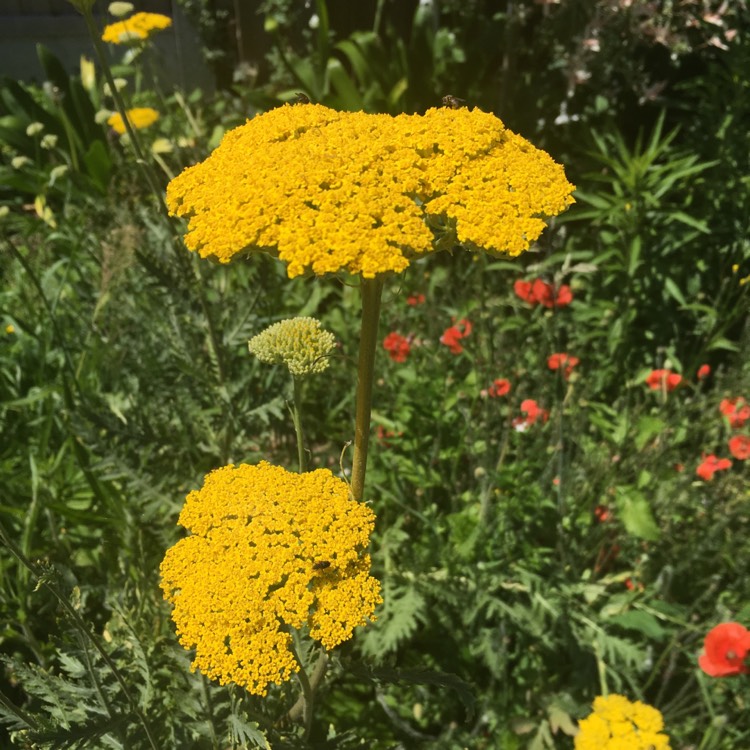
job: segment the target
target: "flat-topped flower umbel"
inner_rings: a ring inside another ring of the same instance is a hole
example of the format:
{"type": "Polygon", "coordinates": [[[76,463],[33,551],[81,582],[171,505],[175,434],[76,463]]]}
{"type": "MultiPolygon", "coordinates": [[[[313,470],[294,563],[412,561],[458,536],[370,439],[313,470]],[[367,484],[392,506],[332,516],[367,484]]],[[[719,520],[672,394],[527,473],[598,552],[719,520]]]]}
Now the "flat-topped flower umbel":
{"type": "Polygon", "coordinates": [[[196,652],[192,666],[223,685],[233,681],[253,694],[264,695],[269,684],[284,682],[300,669],[292,650],[290,628],[308,628],[310,636],[328,650],[351,638],[354,628],[367,623],[381,600],[379,583],[370,576],[370,559],[367,549],[375,518],[369,506],[351,500],[348,484],[324,468],[298,475],[263,461],[256,466],[244,464],[220,468],[208,475],[202,488],[189,494],[178,522],[192,532],[167,551],[161,566],[161,585],[166,599],[174,605],[173,616],[181,645],[196,652]]]}
{"type": "Polygon", "coordinates": [[[192,250],[226,263],[245,251],[266,251],[287,262],[289,278],[308,272],[320,275],[344,271],[371,279],[387,272],[402,272],[414,257],[459,243],[471,250],[480,249],[493,254],[517,256],[541,235],[546,219],[559,213],[572,203],[573,186],[566,180],[562,166],[523,138],[507,130],[496,116],[476,109],[430,109],[423,115],[388,115],[335,111],[318,104],[285,105],[252,119],[226,134],[219,147],[203,162],[185,170],[167,186],[167,203],[172,214],[189,218],[185,244],[192,250]]]}

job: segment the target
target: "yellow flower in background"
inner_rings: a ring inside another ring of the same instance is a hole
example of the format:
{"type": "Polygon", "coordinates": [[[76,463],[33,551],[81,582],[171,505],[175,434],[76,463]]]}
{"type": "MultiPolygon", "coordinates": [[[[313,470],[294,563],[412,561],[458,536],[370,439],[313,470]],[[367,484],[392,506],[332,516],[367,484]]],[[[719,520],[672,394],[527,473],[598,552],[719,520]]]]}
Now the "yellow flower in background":
{"type": "Polygon", "coordinates": [[[575,750],[670,750],[669,737],[663,733],[663,718],[661,713],[653,707],[638,701],[632,702],[623,696],[614,694],[595,698],[593,705],[593,713],[579,722],[579,732],[574,741],[575,750]]]}
{"type": "Polygon", "coordinates": [[[284,364],[293,376],[300,377],[324,372],[329,366],[328,356],[335,347],[335,336],[321,327],[320,321],[310,317],[299,317],[281,321],[269,327],[248,342],[249,352],[264,362],[270,364],[284,364]]]}
{"type": "Polygon", "coordinates": [[[172,214],[190,218],[185,241],[188,248],[226,263],[247,250],[269,252],[287,263],[289,278],[310,271],[318,275],[343,271],[369,278],[391,271],[402,272],[413,258],[460,241],[469,249],[482,249],[492,254],[516,256],[528,248],[544,229],[546,219],[559,213],[572,203],[573,186],[566,180],[563,169],[547,154],[506,129],[496,116],[474,109],[432,109],[423,115],[375,115],[358,112],[338,112],[318,104],[286,105],[256,117],[226,134],[218,148],[203,162],[185,170],[167,186],[167,203],[172,214]]]}
{"type": "Polygon", "coordinates": [[[375,516],[369,507],[351,500],[348,485],[324,469],[298,475],[264,462],[257,465],[225,466],[206,476],[203,488],[188,495],[178,522],[193,533],[168,550],[161,566],[164,597],[174,605],[173,617],[180,642],[187,649],[196,650],[192,667],[223,684],[234,682],[254,694],[265,695],[269,684],[285,681],[298,670],[288,629],[309,627],[310,636],[329,650],[352,636],[354,627],[366,624],[381,601],[378,582],[370,576],[370,558],[366,551],[375,516]]]}
{"type": "Polygon", "coordinates": [[[139,12],[126,19],[106,26],[102,35],[102,41],[114,44],[122,44],[137,40],[142,41],[150,37],[154,33],[172,26],[172,20],[167,16],[160,14],[143,12],[139,12]]]}
{"type": "MultiPolygon", "coordinates": [[[[138,129],[146,128],[156,122],[159,118],[159,113],[155,110],[151,108],[134,108],[126,111],[127,118],[133,128],[138,129]]],[[[118,113],[114,113],[107,119],[107,123],[120,135],[124,134],[126,130],[122,116],[118,113]]]]}

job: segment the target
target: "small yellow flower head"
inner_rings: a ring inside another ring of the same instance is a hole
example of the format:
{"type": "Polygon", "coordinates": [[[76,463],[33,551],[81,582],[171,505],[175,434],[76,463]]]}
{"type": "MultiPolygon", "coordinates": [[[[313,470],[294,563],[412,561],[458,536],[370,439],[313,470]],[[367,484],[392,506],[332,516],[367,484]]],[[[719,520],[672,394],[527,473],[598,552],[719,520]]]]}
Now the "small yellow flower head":
{"type": "Polygon", "coordinates": [[[190,218],[185,244],[205,257],[213,256],[223,263],[247,251],[267,251],[286,262],[289,278],[310,271],[317,275],[345,271],[371,278],[383,273],[404,271],[414,257],[457,243],[494,254],[515,256],[527,249],[543,230],[546,218],[562,212],[572,201],[573,187],[550,156],[506,129],[496,116],[474,109],[433,108],[423,115],[376,115],[359,112],[339,112],[316,104],[294,104],[276,108],[227,133],[218,148],[203,162],[185,170],[167,186],[167,203],[172,214],[190,218]]]}
{"type": "Polygon", "coordinates": [[[614,694],[606,697],[602,696],[595,698],[593,705],[593,713],[579,722],[579,732],[575,738],[574,744],[575,750],[670,750],[669,737],[661,732],[663,728],[663,717],[657,709],[637,701],[633,702],[620,695],[614,694]]]}
{"type": "Polygon", "coordinates": [[[161,585],[166,599],[174,605],[173,617],[180,642],[187,649],[196,650],[192,667],[223,684],[234,682],[254,694],[265,695],[269,684],[285,682],[299,668],[291,651],[289,628],[309,627],[310,636],[329,650],[352,636],[354,627],[368,623],[381,600],[378,582],[370,576],[370,558],[366,551],[375,516],[369,507],[351,500],[348,485],[324,468],[299,475],[265,463],[222,467],[207,476],[202,489],[189,493],[178,522],[193,533],[168,550],[161,566],[161,585]]]}
{"type": "MultiPolygon", "coordinates": [[[[125,111],[127,118],[133,128],[138,129],[146,128],[156,122],[159,118],[159,113],[155,110],[151,108],[136,108],[125,111]]],[[[106,121],[118,134],[123,135],[126,131],[125,125],[122,116],[118,113],[113,113],[106,121]]]]}
{"type": "Polygon", "coordinates": [[[172,20],[167,16],[160,14],[143,12],[139,12],[126,19],[106,26],[101,37],[103,41],[114,44],[124,44],[133,41],[144,41],[154,33],[172,26],[172,20]]]}
{"type": "Polygon", "coordinates": [[[293,376],[300,377],[324,372],[329,366],[328,356],[335,347],[335,336],[321,327],[320,321],[310,317],[299,317],[281,321],[269,327],[248,342],[249,352],[264,362],[270,364],[284,364],[293,376]]]}
{"type": "Polygon", "coordinates": [[[11,324],[7,324],[5,328],[5,331],[7,335],[11,335],[15,333],[15,326],[11,324]]]}

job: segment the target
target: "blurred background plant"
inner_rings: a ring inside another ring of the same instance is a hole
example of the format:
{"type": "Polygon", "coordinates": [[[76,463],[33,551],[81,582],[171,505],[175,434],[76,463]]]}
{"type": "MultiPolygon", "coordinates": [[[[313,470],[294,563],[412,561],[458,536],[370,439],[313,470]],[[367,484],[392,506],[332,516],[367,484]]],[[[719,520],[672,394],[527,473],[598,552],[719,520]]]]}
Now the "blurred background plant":
{"type": "MultiPolygon", "coordinates": [[[[398,334],[380,354],[370,495],[379,521],[373,561],[386,599],[377,624],[342,649],[341,658],[358,657],[359,671],[333,664],[312,739],[322,748],[368,743],[374,747],[572,748],[571,734],[595,695],[612,690],[660,707],[674,748],[735,749],[749,744],[742,677],[712,682],[696,666],[704,634],[720,620],[750,621],[750,594],[742,561],[748,559],[747,468],[729,439],[746,436],[749,425],[733,415],[750,395],[748,308],[750,174],[748,132],[748,15],[745,3],[549,2],[371,2],[348,18],[340,2],[303,4],[270,0],[256,7],[246,34],[227,44],[235,7],[201,0],[182,5],[202,18],[206,49],[228,72],[215,94],[159,90],[143,68],[147,55],[118,52],[114,69],[129,107],[154,107],[160,118],[142,134],[159,182],[208,154],[226,129],[300,91],[330,106],[388,112],[423,110],[449,93],[496,113],[512,128],[552,151],[578,187],[577,204],[521,262],[475,258],[459,250],[415,264],[387,293],[381,335],[398,334]],[[646,377],[661,368],[683,376],[675,390],[648,387],[646,377]],[[711,454],[733,464],[706,479],[695,472],[711,454]],[[256,38],[268,56],[250,57],[240,41],[256,38]],[[579,363],[550,370],[549,356],[563,353],[579,363]]],[[[324,384],[310,383],[306,424],[312,465],[338,469],[341,447],[349,439],[358,296],[343,280],[291,280],[271,258],[229,268],[199,262],[182,249],[146,188],[129,147],[96,112],[112,113],[100,66],[85,62],[72,77],[41,47],[46,85],[4,81],[0,89],[0,480],[0,519],[9,545],[0,557],[0,644],[4,673],[0,712],[19,747],[294,747],[295,728],[275,725],[291,698],[282,688],[263,703],[190,674],[158,591],[158,562],[177,537],[176,517],[185,494],[217,465],[264,458],[293,467],[296,451],[282,371],[258,365],[247,353],[247,340],[281,318],[314,314],[342,345],[324,384]]]]}

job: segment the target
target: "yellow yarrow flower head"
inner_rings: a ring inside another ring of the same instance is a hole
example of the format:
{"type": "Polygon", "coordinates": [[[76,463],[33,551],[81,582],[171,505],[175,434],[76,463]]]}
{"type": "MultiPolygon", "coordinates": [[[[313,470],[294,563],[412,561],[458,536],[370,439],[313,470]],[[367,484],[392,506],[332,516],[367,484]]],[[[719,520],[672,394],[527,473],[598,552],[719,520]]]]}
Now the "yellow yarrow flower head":
{"type": "Polygon", "coordinates": [[[544,229],[545,219],[563,211],[572,201],[573,187],[550,156],[506,129],[496,116],[476,109],[431,109],[423,115],[386,115],[336,111],[317,104],[285,105],[254,118],[225,135],[220,145],[204,162],[185,169],[167,188],[167,201],[171,214],[190,218],[185,241],[188,248],[226,263],[246,251],[266,251],[286,262],[289,278],[310,271],[317,275],[344,271],[370,278],[388,272],[403,272],[413,258],[457,243],[494,254],[516,256],[528,248],[544,229]]]}
{"type": "Polygon", "coordinates": [[[351,637],[354,627],[368,623],[381,600],[379,583],[370,576],[370,558],[366,551],[375,516],[370,508],[351,499],[348,485],[324,468],[299,475],[262,461],[259,465],[229,465],[207,475],[202,489],[189,493],[178,522],[193,533],[168,550],[161,565],[163,597],[174,605],[173,617],[180,642],[187,649],[196,650],[192,667],[223,684],[233,682],[260,696],[266,694],[269,683],[282,683],[299,669],[290,645],[289,628],[309,628],[310,636],[329,650],[351,637]]]}
{"type": "Polygon", "coordinates": [[[593,705],[593,713],[579,722],[579,732],[575,738],[574,744],[575,750],[670,750],[669,737],[662,733],[663,725],[663,717],[657,709],[638,701],[632,702],[623,696],[614,694],[595,698],[593,705]]]}
{"type": "MultiPolygon", "coordinates": [[[[159,118],[159,113],[155,110],[151,108],[134,108],[126,111],[127,118],[133,129],[143,129],[155,123],[159,118]]],[[[118,134],[122,135],[126,132],[125,123],[120,113],[113,113],[106,121],[118,134]]]]}
{"type": "Polygon", "coordinates": [[[134,41],[142,41],[147,39],[156,32],[172,26],[172,20],[167,16],[155,13],[139,12],[124,20],[107,25],[104,30],[102,36],[103,41],[114,44],[124,44],[134,41]]]}
{"type": "Polygon", "coordinates": [[[269,364],[284,364],[293,376],[300,377],[324,372],[329,366],[328,356],[335,347],[335,336],[321,327],[320,321],[310,317],[299,317],[281,321],[269,327],[248,342],[249,351],[262,361],[269,364]]]}

